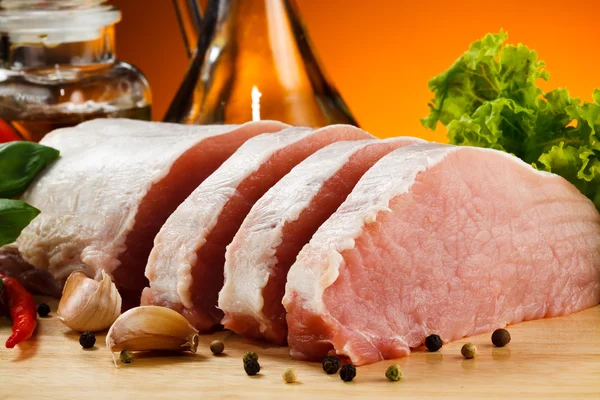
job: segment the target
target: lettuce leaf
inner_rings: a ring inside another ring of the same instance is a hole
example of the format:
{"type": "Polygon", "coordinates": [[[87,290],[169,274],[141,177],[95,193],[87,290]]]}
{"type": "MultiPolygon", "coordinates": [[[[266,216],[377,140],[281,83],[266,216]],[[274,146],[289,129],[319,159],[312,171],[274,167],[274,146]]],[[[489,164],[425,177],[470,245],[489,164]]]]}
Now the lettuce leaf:
{"type": "Polygon", "coordinates": [[[600,90],[596,89],[593,95],[594,102],[581,104],[579,99],[571,97],[566,89],[560,88],[544,93],[537,85],[540,79],[548,80],[549,74],[536,52],[523,45],[504,45],[507,34],[501,31],[497,34],[489,34],[474,43],[448,70],[429,81],[429,88],[435,94],[429,106],[430,114],[420,121],[425,127],[434,130],[439,122],[447,127],[448,137],[451,144],[492,148],[514,154],[539,169],[555,173],[562,176],[573,184],[600,209],[600,90]]]}

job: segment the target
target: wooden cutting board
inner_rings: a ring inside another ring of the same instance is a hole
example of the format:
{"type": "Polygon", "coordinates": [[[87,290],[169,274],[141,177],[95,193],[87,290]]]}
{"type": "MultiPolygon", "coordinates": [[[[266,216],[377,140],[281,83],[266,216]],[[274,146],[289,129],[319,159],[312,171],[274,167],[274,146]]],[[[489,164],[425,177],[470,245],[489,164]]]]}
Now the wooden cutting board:
{"type": "MultiPolygon", "coordinates": [[[[567,317],[526,322],[508,328],[513,340],[506,348],[493,348],[488,333],[446,345],[438,352],[432,353],[419,349],[409,357],[394,361],[401,365],[405,378],[399,382],[388,382],[384,376],[385,369],[393,362],[387,361],[359,368],[355,382],[343,383],[337,375],[326,375],[318,363],[296,362],[289,358],[287,348],[269,346],[245,340],[227,331],[202,337],[197,355],[138,355],[132,364],[116,367],[104,344],[105,334],[97,335],[96,348],[84,351],[78,343],[79,335],[65,327],[55,318],[41,319],[35,338],[14,349],[0,348],[0,399],[151,399],[212,398],[235,399],[385,399],[431,398],[460,399],[526,398],[547,399],[600,398],[600,306],[567,317]],[[257,377],[248,377],[243,370],[241,359],[245,351],[257,351],[263,369],[257,377]],[[460,354],[461,345],[469,341],[477,345],[479,353],[475,360],[464,360],[460,354]],[[280,377],[284,367],[295,367],[300,381],[294,384],[285,384],[280,377]],[[210,353],[208,343],[217,338],[224,340],[226,347],[225,355],[217,357],[210,353]]],[[[0,323],[0,339],[2,344],[10,332],[10,320],[2,319],[0,323]]],[[[54,311],[57,305],[55,301],[48,301],[54,311]]]]}

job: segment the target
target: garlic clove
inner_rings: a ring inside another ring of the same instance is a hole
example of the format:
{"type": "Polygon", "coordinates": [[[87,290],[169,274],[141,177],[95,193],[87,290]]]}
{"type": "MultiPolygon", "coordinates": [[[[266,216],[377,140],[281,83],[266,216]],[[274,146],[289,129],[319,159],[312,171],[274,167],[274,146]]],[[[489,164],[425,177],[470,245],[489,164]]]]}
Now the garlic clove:
{"type": "Polygon", "coordinates": [[[58,319],[68,327],[79,332],[88,331],[92,332],[99,331],[109,328],[120,315],[122,299],[109,275],[102,271],[102,278],[100,282],[90,278],[82,271],[75,271],[67,278],[57,312],[58,319]]]}
{"type": "Polygon", "coordinates": [[[173,310],[165,307],[153,306],[141,306],[129,310],[121,315],[111,327],[106,337],[107,348],[112,352],[118,352],[124,350],[135,351],[168,350],[196,352],[198,344],[198,332],[188,321],[185,317],[173,310]]]}

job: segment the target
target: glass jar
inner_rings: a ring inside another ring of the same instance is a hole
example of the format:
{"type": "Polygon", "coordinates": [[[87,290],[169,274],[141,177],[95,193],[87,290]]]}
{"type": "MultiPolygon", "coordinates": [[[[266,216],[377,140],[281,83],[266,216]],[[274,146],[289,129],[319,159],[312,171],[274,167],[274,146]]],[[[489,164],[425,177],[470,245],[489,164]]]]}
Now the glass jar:
{"type": "Polygon", "coordinates": [[[148,83],[142,73],[130,64],[116,60],[114,48],[114,25],[122,19],[120,11],[111,6],[102,4],[104,0],[56,0],[52,1],[18,0],[0,0],[0,129],[5,121],[21,139],[38,141],[47,133],[58,128],[75,125],[86,120],[102,117],[117,118],[151,119],[151,95],[148,83]]]}

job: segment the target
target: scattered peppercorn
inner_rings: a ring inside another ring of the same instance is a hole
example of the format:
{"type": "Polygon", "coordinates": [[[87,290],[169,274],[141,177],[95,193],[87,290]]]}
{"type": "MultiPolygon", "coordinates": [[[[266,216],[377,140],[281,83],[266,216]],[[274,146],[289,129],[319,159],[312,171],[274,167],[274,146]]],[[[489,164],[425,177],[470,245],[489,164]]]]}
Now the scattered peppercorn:
{"type": "Polygon", "coordinates": [[[426,337],[425,344],[429,352],[435,352],[442,348],[443,343],[439,335],[435,334],[433,334],[426,337]]]}
{"type": "Polygon", "coordinates": [[[491,339],[494,346],[499,347],[503,347],[505,346],[511,341],[511,337],[509,332],[505,329],[498,329],[493,332],[491,339]]]}
{"type": "Polygon", "coordinates": [[[37,308],[37,312],[40,317],[47,317],[51,311],[49,305],[45,303],[41,303],[37,308]]]}
{"type": "Polygon", "coordinates": [[[244,369],[248,376],[253,376],[259,373],[261,368],[259,363],[257,359],[251,358],[248,359],[248,360],[244,362],[244,369]]]}
{"type": "Polygon", "coordinates": [[[337,373],[340,367],[340,361],[338,357],[334,356],[327,356],[323,359],[322,364],[323,370],[328,374],[333,374],[337,373]]]}
{"type": "Polygon", "coordinates": [[[243,357],[243,362],[245,363],[250,360],[254,360],[258,361],[258,355],[254,352],[247,352],[243,357]]]}
{"type": "Polygon", "coordinates": [[[399,381],[403,376],[402,370],[398,364],[393,364],[388,367],[385,374],[386,378],[391,381],[399,381]]]}
{"type": "Polygon", "coordinates": [[[94,347],[96,340],[96,338],[93,332],[85,332],[80,335],[79,343],[84,349],[88,349],[94,347]]]}
{"type": "Polygon", "coordinates": [[[131,351],[123,350],[120,354],[120,359],[122,363],[128,364],[133,362],[134,356],[132,352],[131,351]]]}
{"type": "Polygon", "coordinates": [[[465,359],[472,359],[476,356],[477,352],[477,349],[475,345],[471,343],[464,344],[461,350],[461,353],[465,359]]]}
{"type": "Polygon", "coordinates": [[[352,381],[355,378],[356,374],[356,368],[351,364],[346,364],[341,367],[340,372],[340,376],[343,381],[348,382],[352,381]]]}
{"type": "Polygon", "coordinates": [[[294,368],[289,368],[289,367],[284,370],[284,371],[282,375],[283,380],[287,383],[292,383],[296,382],[297,378],[297,376],[296,372],[294,368]]]}
{"type": "Polygon", "coordinates": [[[210,347],[211,352],[215,355],[219,355],[223,352],[225,347],[223,342],[219,340],[215,340],[211,342],[210,347]]]}

